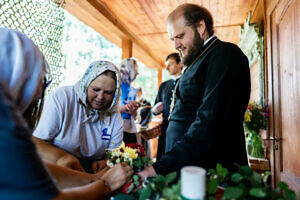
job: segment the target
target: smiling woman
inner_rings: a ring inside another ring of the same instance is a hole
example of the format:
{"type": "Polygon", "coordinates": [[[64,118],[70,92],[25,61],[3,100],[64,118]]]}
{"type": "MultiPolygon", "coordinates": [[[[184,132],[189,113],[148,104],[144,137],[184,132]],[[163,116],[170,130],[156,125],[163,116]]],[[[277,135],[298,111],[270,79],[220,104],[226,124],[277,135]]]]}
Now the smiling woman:
{"type": "Polygon", "coordinates": [[[111,71],[105,71],[105,72],[93,80],[89,86],[87,92],[87,99],[90,106],[95,109],[99,110],[107,108],[111,103],[114,97],[114,95],[116,87],[116,74],[111,71]]]}
{"type": "Polygon", "coordinates": [[[88,68],[80,81],[72,86],[65,86],[58,89],[46,97],[45,101],[44,110],[39,123],[34,133],[39,152],[43,158],[51,162],[77,170],[93,172],[101,169],[101,162],[97,162],[104,157],[106,149],[113,149],[119,146],[122,140],[122,122],[121,117],[117,110],[119,102],[120,90],[120,76],[119,71],[112,63],[105,61],[95,61],[88,68]]]}

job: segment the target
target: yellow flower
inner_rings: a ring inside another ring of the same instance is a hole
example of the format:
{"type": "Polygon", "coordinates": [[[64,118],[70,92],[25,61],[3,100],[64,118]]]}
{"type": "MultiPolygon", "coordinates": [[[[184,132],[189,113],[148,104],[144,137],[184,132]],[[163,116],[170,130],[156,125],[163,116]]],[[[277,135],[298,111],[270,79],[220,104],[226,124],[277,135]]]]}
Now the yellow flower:
{"type": "Polygon", "coordinates": [[[250,122],[251,120],[251,114],[248,112],[246,112],[244,116],[244,120],[247,122],[250,122]]]}
{"type": "Polygon", "coordinates": [[[128,148],[130,147],[125,147],[125,153],[128,153],[129,154],[129,158],[136,159],[138,156],[137,152],[136,154],[136,149],[128,148]]]}

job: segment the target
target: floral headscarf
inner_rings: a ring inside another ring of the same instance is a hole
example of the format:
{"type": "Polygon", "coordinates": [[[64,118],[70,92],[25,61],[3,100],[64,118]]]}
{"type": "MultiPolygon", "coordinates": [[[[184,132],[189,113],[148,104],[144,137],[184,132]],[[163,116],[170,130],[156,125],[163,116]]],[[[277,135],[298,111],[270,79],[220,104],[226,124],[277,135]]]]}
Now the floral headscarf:
{"type": "Polygon", "coordinates": [[[136,61],[132,58],[125,58],[127,59],[123,59],[120,65],[120,69],[121,77],[123,83],[127,83],[129,86],[131,82],[134,81],[134,80],[136,76],[135,65],[136,61]]]}
{"type": "Polygon", "coordinates": [[[116,112],[118,108],[119,103],[120,91],[120,75],[119,71],[116,66],[112,63],[107,61],[96,61],[92,63],[91,63],[89,67],[87,69],[82,78],[75,85],[75,90],[80,100],[86,108],[89,108],[88,113],[90,116],[86,121],[87,121],[92,118],[94,119],[92,121],[99,119],[102,115],[109,114],[116,112]],[[114,72],[116,75],[117,80],[116,81],[116,89],[115,91],[113,100],[110,106],[107,110],[103,111],[101,111],[91,108],[87,105],[87,89],[91,82],[96,78],[108,70],[114,72]]]}
{"type": "Polygon", "coordinates": [[[23,112],[31,102],[42,76],[44,67],[46,67],[47,63],[39,49],[29,38],[20,32],[12,30],[5,28],[0,28],[0,72],[0,83],[7,91],[15,105],[17,109],[23,112]]]}

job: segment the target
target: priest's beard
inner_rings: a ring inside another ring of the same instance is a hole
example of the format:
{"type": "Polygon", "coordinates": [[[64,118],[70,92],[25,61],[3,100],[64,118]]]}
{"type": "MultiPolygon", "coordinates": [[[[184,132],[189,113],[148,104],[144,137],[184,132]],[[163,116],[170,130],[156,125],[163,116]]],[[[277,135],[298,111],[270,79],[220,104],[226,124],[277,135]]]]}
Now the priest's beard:
{"type": "Polygon", "coordinates": [[[203,50],[203,46],[204,40],[200,37],[199,33],[195,30],[194,31],[194,38],[193,43],[191,47],[188,51],[188,53],[187,55],[183,57],[183,56],[180,52],[180,55],[182,62],[184,66],[189,67],[194,61],[201,53],[203,50]]]}

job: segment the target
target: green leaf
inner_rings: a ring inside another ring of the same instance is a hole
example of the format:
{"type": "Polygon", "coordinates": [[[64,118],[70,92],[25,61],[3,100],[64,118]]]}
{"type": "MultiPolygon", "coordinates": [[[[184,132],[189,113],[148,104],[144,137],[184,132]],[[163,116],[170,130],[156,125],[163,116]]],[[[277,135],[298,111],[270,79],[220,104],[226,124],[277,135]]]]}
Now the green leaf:
{"type": "Polygon", "coordinates": [[[288,185],[284,182],[280,181],[279,183],[278,181],[278,187],[282,189],[283,190],[287,190],[288,189],[288,185]]]}
{"type": "Polygon", "coordinates": [[[248,166],[241,166],[240,168],[240,172],[242,176],[251,176],[253,172],[252,171],[250,167],[248,166]]]}
{"type": "Polygon", "coordinates": [[[237,187],[229,187],[227,188],[226,188],[224,193],[224,197],[230,199],[237,199],[243,195],[243,190],[237,187]]]}
{"type": "Polygon", "coordinates": [[[173,192],[171,188],[164,188],[162,192],[163,197],[165,197],[167,199],[171,199],[173,195],[173,192]]]}
{"type": "Polygon", "coordinates": [[[170,173],[166,175],[165,179],[166,183],[169,183],[175,180],[177,176],[177,172],[176,171],[171,173],[170,173]]]}
{"type": "Polygon", "coordinates": [[[215,169],[210,169],[207,171],[211,174],[216,174],[216,173],[215,169]]]}
{"type": "Polygon", "coordinates": [[[216,166],[216,170],[218,177],[221,182],[226,178],[228,174],[228,170],[227,169],[222,167],[222,165],[218,163],[216,166]]]}
{"type": "Polygon", "coordinates": [[[213,180],[208,181],[207,186],[207,193],[210,194],[215,194],[217,190],[218,182],[218,180],[217,179],[213,179],[213,180]]]}
{"type": "Polygon", "coordinates": [[[150,158],[146,156],[145,157],[141,157],[143,163],[148,163],[150,160],[150,158]]]}
{"type": "Polygon", "coordinates": [[[134,174],[132,178],[133,178],[134,181],[138,181],[139,180],[139,176],[135,174],[134,174]]]}
{"type": "Polygon", "coordinates": [[[158,183],[165,183],[165,177],[161,175],[159,175],[155,178],[155,182],[158,183]]]}
{"type": "Polygon", "coordinates": [[[234,173],[231,178],[232,181],[236,183],[238,183],[243,180],[243,176],[242,178],[241,174],[237,173],[234,173]]]}
{"type": "Polygon", "coordinates": [[[250,193],[249,191],[250,196],[257,197],[258,198],[262,198],[266,197],[267,194],[266,193],[262,188],[254,188],[250,189],[250,193]]]}
{"type": "Polygon", "coordinates": [[[255,172],[254,171],[252,175],[253,185],[256,186],[261,186],[262,182],[262,179],[261,175],[255,172]]]}
{"type": "Polygon", "coordinates": [[[287,198],[287,199],[292,200],[296,200],[296,195],[294,191],[290,190],[286,190],[285,193],[285,194],[287,198]]]}
{"type": "Polygon", "coordinates": [[[148,198],[150,198],[151,194],[151,190],[149,186],[146,186],[146,187],[142,189],[139,196],[139,200],[144,200],[148,198]]]}
{"type": "Polygon", "coordinates": [[[128,195],[121,193],[117,194],[115,197],[114,195],[114,200],[135,200],[136,198],[132,195],[128,195]]]}

